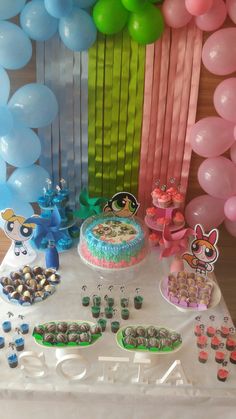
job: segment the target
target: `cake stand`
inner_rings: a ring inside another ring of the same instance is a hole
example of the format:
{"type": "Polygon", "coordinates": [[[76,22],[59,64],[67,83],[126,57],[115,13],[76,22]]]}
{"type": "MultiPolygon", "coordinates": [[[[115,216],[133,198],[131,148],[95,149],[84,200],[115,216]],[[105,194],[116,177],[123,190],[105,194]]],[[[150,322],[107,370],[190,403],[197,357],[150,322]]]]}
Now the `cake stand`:
{"type": "MultiPolygon", "coordinates": [[[[163,218],[161,217],[167,218],[171,220],[173,216],[173,212],[174,213],[181,210],[180,208],[172,206],[171,207],[163,208],[154,205],[156,209],[157,213],[155,217],[153,218],[152,218],[147,215],[145,217],[145,223],[151,230],[155,231],[162,232],[164,227],[158,227],[156,223],[156,219],[159,218],[163,218]]],[[[185,225],[185,221],[180,225],[169,224],[170,231],[174,232],[182,229],[185,225]]]]}

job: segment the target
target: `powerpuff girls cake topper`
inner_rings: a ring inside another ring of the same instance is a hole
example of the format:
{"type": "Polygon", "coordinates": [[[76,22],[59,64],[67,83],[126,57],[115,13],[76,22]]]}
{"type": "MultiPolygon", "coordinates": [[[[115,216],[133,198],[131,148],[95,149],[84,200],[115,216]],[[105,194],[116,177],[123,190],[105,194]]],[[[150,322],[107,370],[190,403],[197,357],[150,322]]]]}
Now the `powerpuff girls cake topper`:
{"type": "Polygon", "coordinates": [[[115,215],[119,217],[130,217],[134,216],[137,212],[139,208],[140,205],[137,200],[135,196],[128,192],[120,192],[113,195],[113,196],[107,203],[104,208],[104,212],[111,212],[115,215]]]}
{"type": "Polygon", "coordinates": [[[219,231],[216,229],[212,229],[208,234],[204,232],[203,227],[198,223],[194,228],[196,237],[191,244],[191,249],[192,253],[187,253],[183,254],[182,258],[188,263],[191,268],[195,269],[198,273],[206,275],[209,272],[213,272],[215,263],[218,259],[219,255],[219,251],[216,245],[218,241],[219,235],[219,231]]]}
{"type": "Polygon", "coordinates": [[[32,237],[35,224],[26,222],[26,218],[23,216],[15,214],[13,209],[8,208],[1,212],[1,217],[4,222],[3,228],[5,234],[12,242],[10,249],[7,254],[5,259],[7,264],[8,262],[12,266],[19,266],[25,263],[29,263],[36,258],[36,254],[29,244],[29,241],[32,237]]]}

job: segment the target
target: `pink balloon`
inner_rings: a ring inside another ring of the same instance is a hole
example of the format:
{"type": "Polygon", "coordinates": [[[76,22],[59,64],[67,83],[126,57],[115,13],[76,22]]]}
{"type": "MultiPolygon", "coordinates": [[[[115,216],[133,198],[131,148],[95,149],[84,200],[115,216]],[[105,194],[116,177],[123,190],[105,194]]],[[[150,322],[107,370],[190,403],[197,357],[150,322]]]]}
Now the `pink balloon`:
{"type": "Polygon", "coordinates": [[[236,24],[236,0],[226,0],[226,7],[229,15],[232,21],[236,24]]]}
{"type": "Polygon", "coordinates": [[[205,192],[212,196],[217,198],[226,199],[231,196],[236,194],[236,168],[232,162],[232,161],[224,157],[220,156],[204,160],[200,166],[198,172],[198,178],[200,185],[205,192]]]}
{"type": "Polygon", "coordinates": [[[227,15],[227,12],[225,4],[223,0],[214,0],[213,6],[210,9],[210,10],[205,13],[201,15],[196,17],[195,20],[196,25],[202,30],[205,31],[214,31],[221,27],[225,20],[227,15]]]}
{"type": "Polygon", "coordinates": [[[226,219],[224,223],[226,229],[232,236],[236,237],[236,222],[231,221],[227,219],[226,219]]]}
{"type": "Polygon", "coordinates": [[[219,84],[215,90],[213,99],[215,108],[218,114],[223,118],[229,121],[236,123],[236,78],[230,78],[225,80],[224,80],[219,84]]]}
{"type": "Polygon", "coordinates": [[[162,10],[166,24],[172,28],[180,28],[188,24],[192,18],[192,16],[186,9],[184,0],[165,0],[164,4],[163,5],[162,10]]]}
{"type": "Polygon", "coordinates": [[[209,11],[211,8],[213,4],[213,0],[185,0],[186,9],[187,9],[189,13],[195,16],[198,16],[203,14],[209,11]]]}
{"type": "Polygon", "coordinates": [[[232,196],[225,202],[224,207],[224,211],[226,218],[230,220],[231,221],[236,221],[236,196],[232,196]]]}
{"type": "Polygon", "coordinates": [[[224,211],[224,206],[225,200],[220,199],[212,197],[208,195],[202,195],[195,198],[187,204],[185,211],[185,217],[187,222],[190,227],[194,228],[195,225],[199,223],[203,226],[206,231],[208,231],[214,227],[218,226],[223,222],[225,218],[224,211]]]}
{"type": "Polygon", "coordinates": [[[230,153],[230,157],[233,163],[236,164],[236,142],[231,146],[230,153]]]}
{"type": "Polygon", "coordinates": [[[234,132],[234,137],[236,141],[236,127],[235,125],[234,132]]]}
{"type": "Polygon", "coordinates": [[[226,121],[221,118],[217,117],[208,117],[199,121],[191,128],[190,135],[190,140],[193,150],[199,155],[203,157],[216,157],[222,154],[235,142],[234,135],[234,124],[230,122],[226,121]]]}
{"type": "Polygon", "coordinates": [[[211,73],[218,75],[227,75],[235,71],[236,71],[236,41],[235,43],[236,35],[236,28],[225,28],[218,31],[214,33],[208,38],[203,47],[202,54],[202,59],[205,66],[211,73]]]}

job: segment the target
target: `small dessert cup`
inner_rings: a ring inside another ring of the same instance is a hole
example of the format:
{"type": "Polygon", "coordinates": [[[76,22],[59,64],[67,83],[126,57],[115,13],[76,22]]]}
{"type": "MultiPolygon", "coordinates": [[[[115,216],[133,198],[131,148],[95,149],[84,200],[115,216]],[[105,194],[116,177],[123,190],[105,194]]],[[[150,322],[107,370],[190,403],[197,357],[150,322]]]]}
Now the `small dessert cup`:
{"type": "Polygon", "coordinates": [[[206,332],[208,337],[212,337],[215,336],[216,332],[215,316],[213,315],[212,314],[209,318],[209,319],[206,332]]]}
{"type": "Polygon", "coordinates": [[[217,350],[219,348],[221,341],[217,336],[213,336],[215,337],[212,337],[211,342],[211,348],[215,350],[217,350]]]}
{"type": "Polygon", "coordinates": [[[215,355],[215,361],[220,364],[222,364],[226,357],[226,352],[224,350],[220,349],[218,350],[216,350],[215,355]]]}
{"type": "Polygon", "coordinates": [[[7,358],[8,364],[10,368],[16,368],[18,365],[18,357],[16,353],[14,352],[10,352],[7,356],[7,358]]]}
{"type": "Polygon", "coordinates": [[[18,336],[14,338],[14,342],[16,350],[19,352],[19,351],[23,351],[24,349],[24,338],[22,336],[18,336]]]}
{"type": "Polygon", "coordinates": [[[223,325],[222,323],[220,330],[222,338],[227,338],[229,335],[230,334],[229,319],[227,316],[225,316],[223,321],[223,325]]]}
{"type": "Polygon", "coordinates": [[[129,304],[129,298],[127,297],[121,297],[120,300],[120,304],[122,308],[127,308],[129,304]]]}
{"type": "Polygon", "coordinates": [[[100,314],[100,306],[92,306],[91,309],[92,315],[94,318],[98,318],[100,314]]]}
{"type": "Polygon", "coordinates": [[[226,381],[229,375],[229,373],[228,362],[226,361],[222,361],[224,362],[220,365],[219,365],[217,373],[217,377],[219,381],[224,382],[226,381]]]}
{"type": "Polygon", "coordinates": [[[143,297],[139,295],[136,295],[134,298],[134,305],[135,309],[141,309],[142,307],[143,301],[143,297]]]}
{"type": "Polygon", "coordinates": [[[116,321],[112,321],[111,324],[111,330],[113,333],[117,333],[118,329],[119,331],[120,326],[120,322],[116,321]]]}
{"type": "Polygon", "coordinates": [[[106,302],[108,307],[113,307],[115,302],[113,297],[107,297],[106,302]]]}
{"type": "Polygon", "coordinates": [[[22,334],[28,334],[29,332],[29,324],[27,323],[24,323],[20,324],[19,328],[22,334]]]}
{"type": "Polygon", "coordinates": [[[105,307],[105,317],[109,319],[113,317],[113,308],[111,307],[105,307]]]}
{"type": "Polygon", "coordinates": [[[207,350],[205,349],[200,349],[198,355],[198,359],[200,363],[206,363],[208,361],[208,357],[209,355],[207,350]]]}
{"type": "Polygon", "coordinates": [[[207,336],[203,335],[202,335],[198,337],[197,338],[197,344],[198,348],[203,349],[206,347],[207,343],[207,336]]]}
{"type": "Polygon", "coordinates": [[[228,337],[226,341],[226,349],[229,351],[234,351],[236,348],[236,342],[233,338],[229,337],[228,337]]]}
{"type": "Polygon", "coordinates": [[[99,306],[100,308],[101,304],[101,297],[97,295],[94,295],[93,298],[93,305],[95,306],[99,306]]]}
{"type": "Polygon", "coordinates": [[[121,311],[121,318],[124,320],[128,320],[129,318],[129,309],[127,308],[123,308],[121,311]]]}
{"type": "Polygon", "coordinates": [[[90,302],[90,297],[88,296],[83,296],[82,299],[82,305],[85,307],[89,306],[90,302]]]}
{"type": "Polygon", "coordinates": [[[106,329],[107,320],[106,319],[102,319],[102,318],[98,320],[98,324],[101,328],[103,333],[106,329]]]}
{"type": "Polygon", "coordinates": [[[4,348],[5,344],[5,338],[1,336],[0,337],[0,349],[4,348]]]}
{"type": "Polygon", "coordinates": [[[2,328],[5,333],[7,333],[11,331],[12,326],[10,321],[4,321],[2,324],[2,328]]]}
{"type": "Polygon", "coordinates": [[[236,364],[236,349],[234,352],[233,350],[230,354],[230,361],[232,364],[236,364]]]}

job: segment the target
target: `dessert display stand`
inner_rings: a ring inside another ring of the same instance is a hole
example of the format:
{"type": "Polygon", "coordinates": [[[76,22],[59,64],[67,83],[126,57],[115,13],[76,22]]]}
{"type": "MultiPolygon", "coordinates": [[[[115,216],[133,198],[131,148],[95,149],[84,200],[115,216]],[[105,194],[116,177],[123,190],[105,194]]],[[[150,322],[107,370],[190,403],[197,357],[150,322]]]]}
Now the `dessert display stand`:
{"type": "MultiPolygon", "coordinates": [[[[4,360],[5,352],[1,348],[1,374],[0,387],[1,407],[4,412],[4,419],[12,419],[17,412],[24,412],[24,419],[40,419],[48,413],[51,418],[61,419],[66,417],[77,418],[79,413],[85,419],[102,418],[110,412],[113,418],[131,419],[156,418],[161,405],[161,419],[173,418],[173,413],[178,417],[196,419],[208,412],[210,417],[219,417],[219,410],[228,419],[234,419],[236,404],[235,394],[236,382],[235,365],[230,364],[231,372],[229,378],[224,383],[217,380],[217,365],[212,357],[205,365],[198,362],[198,350],[193,330],[196,313],[184,313],[167,303],[159,292],[159,283],[168,273],[168,266],[161,264],[155,251],[148,258],[147,262],[133,280],[126,284],[126,290],[131,292],[137,287],[141,287],[144,300],[142,311],[131,308],[129,322],[121,321],[122,328],[127,324],[157,324],[179,332],[184,340],[179,352],[159,357],[156,365],[151,365],[148,359],[140,360],[134,359],[134,354],[124,351],[116,345],[115,335],[111,333],[109,322],[106,330],[96,344],[82,350],[78,349],[71,353],[37,346],[31,334],[25,335],[25,350],[20,357],[21,368],[10,369],[4,360]],[[80,355],[86,360],[81,360],[80,355]]],[[[61,254],[61,282],[55,294],[42,305],[38,304],[24,308],[16,306],[13,310],[6,301],[1,300],[0,315],[3,322],[10,307],[16,317],[23,312],[31,326],[55,320],[60,321],[71,319],[94,320],[86,307],[81,306],[81,288],[85,282],[89,289],[96,291],[96,274],[80,260],[76,248],[61,254]]],[[[213,313],[217,318],[222,318],[226,315],[230,317],[223,299],[215,308],[205,312],[206,317],[213,313]]],[[[113,290],[115,301],[119,302],[120,286],[114,286],[113,290]]],[[[34,264],[43,266],[43,255],[39,254],[34,264]]],[[[3,262],[1,274],[12,269],[3,262]]],[[[9,337],[5,334],[7,348],[9,337]]]]}
{"type": "MultiPolygon", "coordinates": [[[[163,230],[164,229],[158,226],[157,227],[156,220],[157,218],[161,218],[163,217],[168,219],[172,219],[173,216],[176,211],[180,211],[182,209],[173,206],[165,208],[157,207],[159,206],[154,205],[156,208],[156,215],[153,219],[147,215],[146,214],[145,221],[146,225],[153,231],[162,232],[163,230]]],[[[169,224],[170,231],[174,232],[180,230],[185,227],[185,222],[178,226],[173,224],[169,224]]]]}

